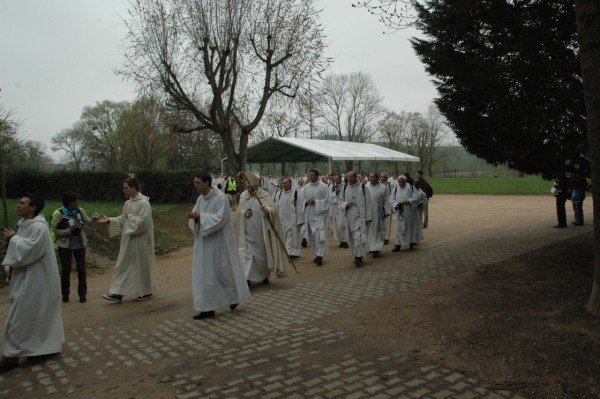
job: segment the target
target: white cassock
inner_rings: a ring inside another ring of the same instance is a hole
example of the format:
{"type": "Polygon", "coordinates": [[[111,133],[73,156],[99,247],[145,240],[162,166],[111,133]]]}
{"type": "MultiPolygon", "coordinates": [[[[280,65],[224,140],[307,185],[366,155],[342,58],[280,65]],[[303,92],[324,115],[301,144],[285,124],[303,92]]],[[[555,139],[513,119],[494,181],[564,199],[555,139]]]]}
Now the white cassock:
{"type": "Polygon", "coordinates": [[[148,198],[139,192],[137,196],[126,201],[123,210],[123,214],[117,217],[111,217],[109,224],[109,233],[111,237],[121,236],[120,248],[109,293],[119,295],[145,295],[153,292],[153,281],[155,258],[155,250],[153,226],[152,211],[148,198]]]}
{"type": "Polygon", "coordinates": [[[340,242],[348,243],[348,225],[346,220],[345,211],[338,206],[339,202],[343,194],[343,187],[345,186],[344,182],[335,187],[336,197],[334,205],[337,210],[334,221],[335,225],[335,230],[337,238],[340,242]]]}
{"type": "Polygon", "coordinates": [[[407,245],[417,243],[423,239],[422,227],[419,219],[418,212],[419,196],[417,190],[407,182],[404,188],[397,186],[390,196],[390,201],[391,209],[395,211],[397,227],[396,241],[395,245],[407,245]],[[396,209],[396,204],[401,204],[405,201],[409,201],[409,204],[404,204],[401,210],[396,209]]]}
{"type": "MultiPolygon", "coordinates": [[[[384,224],[385,224],[384,231],[384,241],[389,240],[391,233],[391,228],[392,220],[393,216],[390,216],[385,219],[384,224]]],[[[388,181],[384,183],[382,182],[386,189],[386,203],[388,203],[389,196],[390,196],[392,191],[395,186],[392,186],[389,180],[388,181]]],[[[387,213],[393,213],[393,211],[390,206],[389,208],[389,212],[387,213]]]]}
{"type": "Polygon", "coordinates": [[[58,272],[58,268],[48,225],[42,214],[21,223],[16,234],[9,242],[5,258],[2,263],[5,267],[12,266],[13,272],[9,290],[9,307],[4,330],[2,355],[6,357],[17,357],[47,355],[60,352],[65,340],[62,321],[60,280],[58,272]]]}
{"type": "Polygon", "coordinates": [[[322,257],[328,255],[327,224],[329,213],[330,199],[330,195],[326,185],[320,179],[314,183],[309,181],[304,185],[302,203],[305,208],[305,214],[309,241],[312,246],[313,253],[317,256],[322,257]],[[315,205],[309,205],[305,203],[310,197],[315,200],[315,205]]]}
{"type": "Polygon", "coordinates": [[[370,205],[370,196],[368,191],[359,181],[353,185],[347,184],[341,191],[341,195],[338,204],[340,211],[344,213],[348,231],[348,241],[350,246],[353,250],[354,257],[364,257],[365,246],[368,242],[368,233],[367,222],[372,221],[372,209],[370,205]],[[345,207],[350,203],[354,204],[350,208],[345,207]]]}
{"type": "Polygon", "coordinates": [[[194,309],[199,312],[212,311],[223,306],[235,304],[242,304],[250,298],[250,294],[238,253],[231,216],[231,212],[226,195],[219,190],[213,188],[206,196],[200,195],[192,211],[200,212],[200,218],[199,223],[190,218],[189,224],[194,234],[192,279],[193,299],[194,309]]]}
{"type": "Polygon", "coordinates": [[[379,182],[378,184],[373,185],[369,182],[366,186],[370,195],[371,199],[370,203],[371,207],[372,222],[368,225],[368,243],[369,251],[381,251],[383,247],[385,237],[387,233],[385,220],[386,221],[391,212],[390,209],[389,196],[387,192],[387,186],[379,182]]]}
{"type": "Polygon", "coordinates": [[[287,191],[280,191],[276,194],[275,201],[282,228],[283,238],[289,255],[296,256],[300,256],[301,244],[301,228],[304,223],[304,215],[302,211],[301,199],[296,190],[291,190],[287,191]]]}
{"type": "Polygon", "coordinates": [[[330,203],[328,223],[329,228],[332,230],[334,241],[340,241],[338,234],[338,230],[336,224],[337,218],[338,220],[339,209],[337,205],[337,195],[336,188],[333,182],[329,182],[327,185],[330,197],[330,203]]]}
{"type": "Polygon", "coordinates": [[[244,269],[246,280],[256,282],[262,281],[270,276],[271,272],[275,271],[278,277],[283,277],[286,273],[287,266],[289,262],[286,253],[277,239],[276,234],[281,238],[280,223],[274,202],[269,193],[262,189],[258,189],[256,196],[251,196],[247,190],[241,195],[238,210],[236,229],[238,240],[239,254],[244,269]],[[257,196],[268,212],[266,216],[261,209],[257,196]],[[252,210],[252,217],[246,219],[245,214],[247,210],[252,210]],[[273,230],[271,222],[277,230],[273,230]],[[271,224],[267,219],[270,218],[271,224]]]}

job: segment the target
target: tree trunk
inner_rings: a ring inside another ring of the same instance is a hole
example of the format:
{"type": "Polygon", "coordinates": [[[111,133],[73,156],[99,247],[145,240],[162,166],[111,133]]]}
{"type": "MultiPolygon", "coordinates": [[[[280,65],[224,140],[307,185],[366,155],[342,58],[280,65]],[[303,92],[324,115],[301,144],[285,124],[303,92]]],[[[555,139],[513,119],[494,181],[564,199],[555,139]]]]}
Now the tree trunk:
{"type": "MultiPolygon", "coordinates": [[[[242,156],[241,151],[238,155],[235,150],[235,146],[232,131],[229,129],[221,134],[221,139],[224,151],[226,156],[227,156],[228,174],[236,176],[241,171],[245,170],[246,162],[246,158],[242,156]]],[[[240,143],[240,148],[242,147],[242,143],[240,143]]]]}
{"type": "Polygon", "coordinates": [[[353,170],[354,166],[354,161],[350,160],[346,160],[348,161],[345,161],[346,167],[346,171],[350,171],[353,170]]]}
{"type": "Polygon", "coordinates": [[[588,136],[590,165],[592,184],[593,206],[594,248],[594,275],[592,292],[586,307],[588,313],[600,317],[600,2],[596,0],[575,0],[576,23],[580,46],[580,59],[587,117],[586,122],[588,136]]]}

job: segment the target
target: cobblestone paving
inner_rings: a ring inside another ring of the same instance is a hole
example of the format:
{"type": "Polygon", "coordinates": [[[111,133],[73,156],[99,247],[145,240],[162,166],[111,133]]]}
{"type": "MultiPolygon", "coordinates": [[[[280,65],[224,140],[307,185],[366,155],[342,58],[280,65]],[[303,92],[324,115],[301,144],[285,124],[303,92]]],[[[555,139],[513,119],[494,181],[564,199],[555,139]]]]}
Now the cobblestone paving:
{"type": "Polygon", "coordinates": [[[151,331],[110,325],[94,329],[88,328],[68,332],[69,339],[60,357],[35,366],[27,366],[0,378],[0,395],[10,397],[80,396],[77,391],[84,389],[89,378],[105,379],[108,393],[123,369],[176,370],[157,381],[170,388],[173,396],[180,399],[240,397],[273,398],[334,397],[357,398],[521,398],[518,393],[496,389],[461,373],[432,364],[421,364],[405,353],[386,353],[385,343],[377,353],[352,353],[340,358],[332,355],[333,351],[347,344],[346,334],[321,327],[319,320],[393,292],[410,290],[422,284],[455,275],[568,238],[577,232],[538,231],[531,228],[480,237],[475,241],[444,247],[431,248],[410,259],[419,266],[409,269],[398,266],[384,268],[370,267],[326,281],[314,283],[300,283],[289,289],[267,291],[254,295],[249,304],[234,312],[220,312],[216,319],[203,322],[179,319],[165,319],[151,331]],[[224,369],[228,371],[228,378],[219,378],[224,369]]]}

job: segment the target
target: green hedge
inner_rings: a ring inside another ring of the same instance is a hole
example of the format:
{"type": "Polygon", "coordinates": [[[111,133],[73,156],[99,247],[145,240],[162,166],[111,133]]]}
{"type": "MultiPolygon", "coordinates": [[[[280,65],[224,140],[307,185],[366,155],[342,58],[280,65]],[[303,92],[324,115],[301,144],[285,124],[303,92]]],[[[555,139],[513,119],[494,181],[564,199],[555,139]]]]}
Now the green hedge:
{"type": "MultiPolygon", "coordinates": [[[[56,171],[44,173],[29,171],[19,171],[6,174],[6,181],[7,197],[16,198],[24,192],[31,192],[39,195],[46,199],[60,199],[62,193],[69,190],[77,192],[87,201],[119,201],[123,199],[122,188],[122,182],[128,175],[122,172],[72,171],[56,171]]],[[[141,171],[134,174],[140,181],[142,193],[150,197],[153,203],[172,203],[195,202],[197,195],[194,189],[193,182],[195,172],[189,171],[157,172],[153,171],[141,171]]]]}

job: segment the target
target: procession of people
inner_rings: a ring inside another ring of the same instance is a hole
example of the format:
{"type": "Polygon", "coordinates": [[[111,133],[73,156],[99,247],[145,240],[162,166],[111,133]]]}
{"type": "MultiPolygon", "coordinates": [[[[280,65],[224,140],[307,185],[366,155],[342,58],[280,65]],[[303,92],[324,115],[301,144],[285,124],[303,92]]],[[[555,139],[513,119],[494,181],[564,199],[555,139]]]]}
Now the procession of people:
{"type": "MultiPolygon", "coordinates": [[[[191,271],[193,320],[214,318],[219,308],[228,307],[231,312],[251,299],[251,287],[257,284],[269,284],[272,277],[282,278],[289,274],[295,258],[302,257],[302,249],[310,246],[315,266],[324,266],[332,239],[341,249],[350,248],[355,267],[362,267],[365,253],[371,253],[374,259],[381,258],[384,246],[393,238],[395,252],[404,245],[412,249],[424,238],[417,208],[427,196],[403,174],[395,182],[389,182],[387,172],[360,175],[353,170],[343,174],[321,175],[318,169],[312,169],[306,175],[273,177],[247,171],[226,179],[205,173],[196,174],[192,184],[199,195],[195,205],[188,214],[188,223],[194,237],[192,266],[191,271]],[[395,219],[396,231],[391,235],[392,219],[395,219]]],[[[87,282],[85,270],[86,238],[84,230],[88,223],[105,224],[109,237],[120,237],[120,247],[109,290],[101,297],[108,302],[121,303],[128,295],[138,302],[153,299],[155,258],[154,233],[151,201],[142,192],[141,183],[134,177],[127,177],[121,187],[126,200],[121,215],[110,217],[94,213],[91,218],[80,206],[80,195],[70,190],[61,195],[63,206],[54,211],[49,225],[42,213],[45,201],[33,194],[24,194],[16,209],[22,220],[17,231],[5,228],[3,234],[9,245],[3,262],[10,280],[9,309],[4,332],[0,374],[18,368],[20,359],[26,357],[28,363],[59,354],[65,341],[62,320],[61,302],[69,302],[71,261],[74,257],[78,274],[77,292],[81,303],[87,302],[87,282]],[[55,249],[62,266],[60,277],[55,249]]]]}

